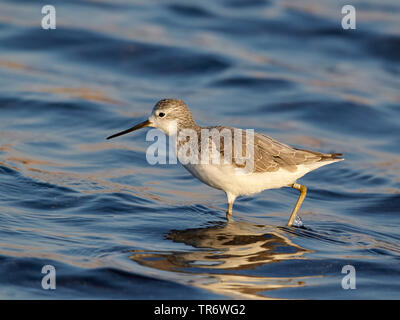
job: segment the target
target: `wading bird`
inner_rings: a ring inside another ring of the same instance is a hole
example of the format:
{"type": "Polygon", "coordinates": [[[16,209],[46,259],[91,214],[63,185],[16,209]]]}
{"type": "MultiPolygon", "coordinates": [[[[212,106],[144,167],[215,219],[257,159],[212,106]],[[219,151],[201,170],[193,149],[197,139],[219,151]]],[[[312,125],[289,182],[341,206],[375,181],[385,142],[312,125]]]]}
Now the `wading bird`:
{"type": "MultiPolygon", "coordinates": [[[[208,163],[196,162],[182,163],[185,168],[195,177],[207,185],[225,192],[228,200],[227,219],[231,217],[233,204],[237,196],[255,194],[264,190],[285,187],[291,187],[300,191],[299,197],[288,221],[287,225],[292,226],[298,211],[306,195],[307,189],[304,185],[298,184],[297,180],[309,172],[325,165],[344,160],[339,153],[329,154],[291,147],[267,136],[255,132],[252,137],[240,140],[242,150],[251,150],[252,171],[246,173],[240,172],[236,169],[243,169],[243,164],[238,162],[238,155],[233,152],[234,156],[230,163],[221,162],[217,163],[210,162],[208,163]]],[[[189,109],[183,101],[178,99],[162,99],[155,105],[149,119],[131,128],[108,137],[107,139],[111,139],[145,127],[154,127],[171,136],[179,136],[181,132],[190,130],[201,136],[202,130],[233,131],[242,129],[221,126],[211,127],[202,127],[196,124],[189,109]]],[[[220,152],[220,160],[227,154],[226,147],[232,145],[224,139],[218,139],[218,144],[213,141],[214,149],[220,152]]],[[[182,141],[178,139],[177,146],[182,146],[187,140],[182,141]]],[[[197,154],[201,154],[201,143],[197,143],[199,150],[197,154]]],[[[208,143],[205,148],[211,148],[208,143]]]]}

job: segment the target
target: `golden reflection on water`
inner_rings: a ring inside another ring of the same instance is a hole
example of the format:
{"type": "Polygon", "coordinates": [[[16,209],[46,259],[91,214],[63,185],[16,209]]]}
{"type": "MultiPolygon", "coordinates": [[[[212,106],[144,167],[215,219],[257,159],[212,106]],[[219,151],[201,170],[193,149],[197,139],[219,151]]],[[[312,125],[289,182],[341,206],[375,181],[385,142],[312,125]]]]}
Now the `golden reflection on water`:
{"type": "Polygon", "coordinates": [[[107,94],[99,89],[87,88],[80,87],[80,88],[55,87],[54,87],[42,87],[38,88],[31,88],[32,91],[36,91],[40,92],[60,94],[68,96],[82,99],[87,101],[102,102],[114,104],[122,104],[119,100],[107,96],[107,94]]]}
{"type": "Polygon", "coordinates": [[[5,68],[11,69],[28,73],[36,71],[35,69],[30,66],[26,65],[26,64],[15,61],[7,60],[0,60],[0,67],[5,68]]]}
{"type": "Polygon", "coordinates": [[[216,293],[244,299],[268,299],[264,292],[275,289],[305,286],[308,279],[317,277],[271,277],[252,275],[254,269],[273,263],[279,263],[286,260],[305,259],[304,254],[312,251],[301,247],[294,243],[285,235],[284,231],[273,227],[253,224],[240,221],[231,221],[225,224],[208,227],[182,230],[172,230],[165,237],[177,243],[181,243],[191,246],[194,250],[174,252],[146,252],[139,250],[132,250],[133,255],[129,258],[141,265],[154,269],[173,272],[183,275],[188,274],[192,275],[190,284],[209,290],[216,293]],[[195,274],[202,277],[193,277],[195,274]],[[240,272],[246,269],[246,273],[240,272]]]}

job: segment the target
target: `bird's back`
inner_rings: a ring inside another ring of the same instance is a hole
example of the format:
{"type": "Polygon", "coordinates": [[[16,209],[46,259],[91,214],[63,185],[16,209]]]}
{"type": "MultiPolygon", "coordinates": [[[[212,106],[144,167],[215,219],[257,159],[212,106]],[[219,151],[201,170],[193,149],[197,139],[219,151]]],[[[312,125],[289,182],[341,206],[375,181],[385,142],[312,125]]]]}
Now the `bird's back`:
{"type": "MultiPolygon", "coordinates": [[[[237,161],[239,160],[235,155],[235,142],[239,141],[243,158],[249,155],[245,153],[251,150],[254,163],[253,172],[255,173],[274,172],[280,169],[284,169],[290,172],[296,171],[299,165],[307,165],[319,167],[330,163],[343,160],[340,153],[334,153],[330,154],[292,147],[263,134],[254,133],[253,137],[246,135],[246,130],[229,127],[219,126],[214,127],[205,127],[201,129],[207,129],[211,132],[216,130],[220,133],[226,132],[230,132],[230,136],[232,140],[229,144],[225,141],[227,136],[229,140],[229,135],[226,136],[222,134],[213,136],[210,136],[220,154],[221,161],[223,159],[228,147],[231,148],[229,151],[232,156],[232,165],[240,168],[244,166],[243,161],[237,161]],[[242,137],[238,140],[234,140],[235,132],[242,137]]],[[[202,144],[199,139],[199,146],[202,144]]]]}

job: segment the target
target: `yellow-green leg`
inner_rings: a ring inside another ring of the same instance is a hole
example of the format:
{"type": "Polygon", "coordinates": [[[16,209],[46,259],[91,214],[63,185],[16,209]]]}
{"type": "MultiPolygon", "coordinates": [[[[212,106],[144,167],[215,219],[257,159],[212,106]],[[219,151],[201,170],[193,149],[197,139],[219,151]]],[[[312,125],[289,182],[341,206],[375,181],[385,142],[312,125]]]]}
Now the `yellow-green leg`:
{"type": "Polygon", "coordinates": [[[232,214],[233,203],[228,203],[228,208],[226,212],[226,218],[229,220],[231,218],[232,214]]]}
{"type": "Polygon", "coordinates": [[[226,216],[227,220],[230,220],[232,216],[232,214],[233,204],[236,198],[236,195],[232,194],[228,192],[226,192],[228,203],[228,208],[226,212],[226,216]]]}
{"type": "Polygon", "coordinates": [[[300,195],[292,212],[287,225],[289,226],[287,227],[291,227],[299,209],[300,209],[301,205],[305,198],[306,197],[307,189],[304,185],[301,185],[297,183],[295,183],[291,186],[294,188],[300,191],[300,195]]]}

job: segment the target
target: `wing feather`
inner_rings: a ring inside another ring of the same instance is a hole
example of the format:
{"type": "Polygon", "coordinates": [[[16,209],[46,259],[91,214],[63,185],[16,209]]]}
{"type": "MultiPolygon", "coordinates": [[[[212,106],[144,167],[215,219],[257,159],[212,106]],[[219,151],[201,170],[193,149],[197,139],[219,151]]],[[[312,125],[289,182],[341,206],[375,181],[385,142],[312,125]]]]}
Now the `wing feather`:
{"type": "MultiPolygon", "coordinates": [[[[294,148],[278,141],[268,136],[254,132],[254,142],[249,146],[254,148],[254,172],[274,172],[282,168],[283,169],[291,172],[295,172],[299,164],[309,164],[321,161],[337,159],[341,154],[328,154],[302,149],[294,148]]],[[[242,130],[242,157],[246,157],[246,147],[250,142],[246,142],[246,133],[244,130],[227,127],[217,126],[219,127],[208,127],[208,129],[216,129],[220,130],[227,129],[231,130],[232,138],[234,135],[234,130],[242,130]]],[[[225,138],[221,137],[219,147],[217,143],[217,148],[221,155],[222,160],[225,154],[224,139],[225,138]]],[[[239,168],[243,168],[245,165],[242,160],[234,157],[232,163],[239,168]]],[[[235,149],[231,154],[235,155],[235,149]]],[[[210,140],[210,149],[212,144],[210,140]]],[[[233,141],[233,149],[235,148],[233,141]]]]}

